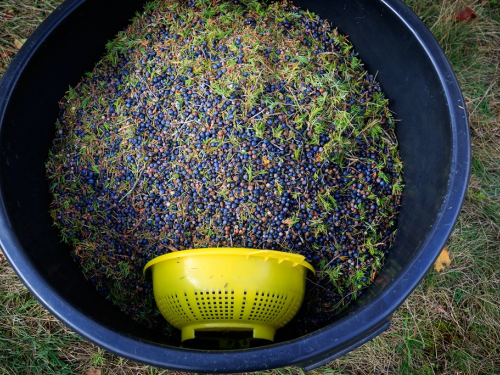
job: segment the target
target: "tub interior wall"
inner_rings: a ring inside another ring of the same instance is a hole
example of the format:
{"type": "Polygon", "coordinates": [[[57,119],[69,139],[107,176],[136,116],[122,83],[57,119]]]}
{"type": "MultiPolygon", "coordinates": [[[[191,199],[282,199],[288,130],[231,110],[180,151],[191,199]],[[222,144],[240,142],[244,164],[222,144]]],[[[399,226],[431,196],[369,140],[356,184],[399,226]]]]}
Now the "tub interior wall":
{"type": "MultiPolygon", "coordinates": [[[[117,4],[111,1],[87,1],[49,37],[31,60],[13,93],[4,120],[0,141],[4,152],[1,157],[0,176],[3,196],[12,226],[32,264],[66,301],[107,327],[147,340],[175,346],[180,345],[176,339],[168,339],[143,328],[105,301],[86,280],[71,256],[69,247],[61,243],[48,211],[51,200],[45,175],[45,164],[54,134],[54,126],[58,113],[58,103],[70,85],[74,86],[85,72],[90,70],[103,54],[105,43],[124,27],[137,11],[141,11],[144,1],[126,0],[117,4]]],[[[297,0],[296,4],[317,13],[339,27],[340,32],[347,34],[369,71],[376,75],[391,103],[391,107],[400,121],[397,131],[404,167],[405,188],[396,243],[383,270],[368,293],[354,304],[350,312],[369,302],[408,265],[430,232],[442,204],[451,165],[451,149],[443,146],[451,141],[451,122],[438,76],[431,69],[432,63],[424,54],[423,48],[413,40],[398,17],[391,12],[383,11],[383,2],[374,0],[342,1],[297,0]]]]}

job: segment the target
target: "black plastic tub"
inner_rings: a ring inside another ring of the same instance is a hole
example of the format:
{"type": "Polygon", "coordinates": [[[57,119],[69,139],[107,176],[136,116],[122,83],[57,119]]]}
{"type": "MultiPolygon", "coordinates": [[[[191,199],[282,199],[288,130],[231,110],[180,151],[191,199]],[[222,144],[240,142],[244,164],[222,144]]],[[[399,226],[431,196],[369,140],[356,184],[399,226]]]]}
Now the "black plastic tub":
{"type": "Polygon", "coordinates": [[[464,102],[457,82],[446,58],[428,29],[400,0],[379,0],[298,0],[297,4],[326,18],[350,38],[370,72],[376,73],[400,121],[397,131],[404,165],[405,188],[395,245],[384,268],[369,291],[353,305],[344,317],[324,328],[299,338],[258,348],[226,351],[182,349],[178,341],[145,329],[107,303],[86,280],[70,255],[70,250],[61,243],[48,212],[50,200],[44,166],[53,137],[59,102],[70,85],[75,85],[84,72],[91,70],[103,53],[106,41],[115,35],[143,5],[142,1],[67,0],[31,36],[17,55],[0,83],[0,238],[1,246],[12,266],[31,292],[60,320],[87,339],[115,354],[141,362],[165,368],[202,372],[241,372],[297,365],[309,370],[345,354],[378,335],[389,327],[393,312],[417,286],[438,256],[453,228],[464,198],[470,165],[470,138],[464,102]]]}

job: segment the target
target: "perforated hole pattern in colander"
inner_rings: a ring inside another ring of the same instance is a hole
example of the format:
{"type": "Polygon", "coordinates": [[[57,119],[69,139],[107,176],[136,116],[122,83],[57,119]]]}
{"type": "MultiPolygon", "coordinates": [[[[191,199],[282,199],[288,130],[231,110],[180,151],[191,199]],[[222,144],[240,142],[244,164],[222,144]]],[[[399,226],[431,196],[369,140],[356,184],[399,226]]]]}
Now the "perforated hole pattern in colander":
{"type": "Polygon", "coordinates": [[[160,310],[169,319],[170,323],[176,326],[197,322],[212,321],[253,321],[282,327],[292,318],[300,307],[301,300],[287,290],[287,293],[275,291],[242,291],[243,297],[239,303],[235,301],[235,290],[215,290],[203,291],[195,290],[182,293],[172,293],[157,297],[157,303],[160,310]],[[181,298],[187,304],[188,310],[182,306],[181,298]]]}

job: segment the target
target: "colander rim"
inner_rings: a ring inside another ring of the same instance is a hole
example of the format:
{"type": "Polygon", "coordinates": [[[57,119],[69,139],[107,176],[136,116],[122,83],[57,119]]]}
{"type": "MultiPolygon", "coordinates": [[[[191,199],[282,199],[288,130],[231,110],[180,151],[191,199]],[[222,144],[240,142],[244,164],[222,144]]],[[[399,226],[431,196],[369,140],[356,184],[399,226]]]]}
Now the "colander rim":
{"type": "Polygon", "coordinates": [[[143,270],[143,275],[148,276],[147,271],[154,265],[169,260],[187,257],[206,256],[229,255],[246,256],[247,258],[251,256],[257,256],[267,258],[272,258],[293,263],[292,267],[299,265],[304,267],[315,273],[314,267],[306,261],[305,256],[298,254],[288,253],[280,251],[262,249],[240,248],[220,247],[222,248],[208,248],[184,250],[161,255],[149,261],[145,266],[143,270]]]}

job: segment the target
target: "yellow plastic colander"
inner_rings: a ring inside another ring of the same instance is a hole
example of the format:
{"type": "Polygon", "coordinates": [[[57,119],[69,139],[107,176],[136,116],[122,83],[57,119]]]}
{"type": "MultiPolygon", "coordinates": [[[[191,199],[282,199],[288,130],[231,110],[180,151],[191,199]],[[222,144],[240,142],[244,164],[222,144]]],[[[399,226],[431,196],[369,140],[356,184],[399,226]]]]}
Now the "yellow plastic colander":
{"type": "Polygon", "coordinates": [[[299,309],[305,295],[306,274],[308,269],[314,272],[314,268],[306,262],[304,256],[276,251],[235,248],[207,248],[205,249],[187,250],[159,256],[146,264],[143,274],[152,276],[154,296],[159,309],[168,322],[182,331],[182,341],[195,338],[195,331],[233,331],[252,330],[254,338],[273,340],[275,331],[290,321],[299,309]]]}

